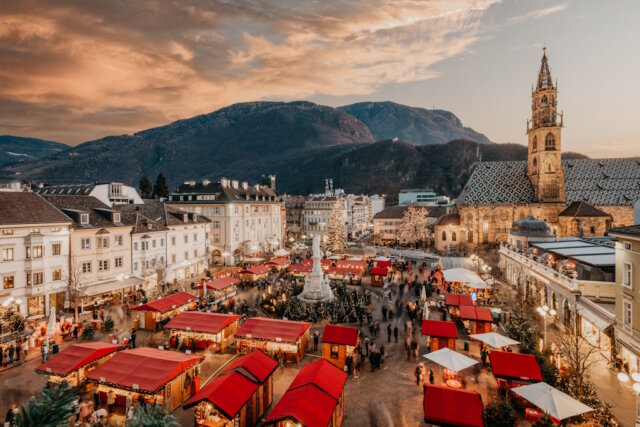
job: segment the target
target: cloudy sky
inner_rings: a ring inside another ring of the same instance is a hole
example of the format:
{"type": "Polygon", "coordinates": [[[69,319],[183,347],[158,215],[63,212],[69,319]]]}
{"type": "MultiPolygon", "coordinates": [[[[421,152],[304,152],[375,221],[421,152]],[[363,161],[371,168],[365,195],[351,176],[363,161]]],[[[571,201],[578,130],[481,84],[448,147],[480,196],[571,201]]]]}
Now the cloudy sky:
{"type": "Polygon", "coordinates": [[[44,138],[74,144],[112,134],[128,133],[210,111],[238,101],[304,99],[335,106],[365,100],[389,100],[414,106],[448,109],[459,116],[464,124],[486,134],[492,141],[525,143],[525,125],[529,112],[530,89],[536,77],[543,44],[548,47],[552,75],[559,83],[559,108],[565,111],[564,149],[602,157],[640,155],[640,127],[637,122],[640,93],[640,28],[636,21],[640,13],[640,1],[630,0],[611,2],[579,0],[567,1],[533,0],[313,0],[254,0],[38,1],[25,0],[17,2],[3,2],[0,18],[0,133],[44,138]]]}

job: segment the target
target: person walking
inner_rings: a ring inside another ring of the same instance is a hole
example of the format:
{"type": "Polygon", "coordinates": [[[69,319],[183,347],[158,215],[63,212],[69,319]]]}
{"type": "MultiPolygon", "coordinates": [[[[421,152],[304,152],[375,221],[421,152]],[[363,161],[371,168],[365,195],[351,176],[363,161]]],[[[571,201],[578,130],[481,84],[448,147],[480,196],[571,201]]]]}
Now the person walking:
{"type": "Polygon", "coordinates": [[[384,306],[383,304],[382,309],[382,313],[383,321],[386,322],[387,320],[387,314],[388,310],[385,304],[384,306]]]}
{"type": "Polygon", "coordinates": [[[22,351],[21,352],[22,347],[22,343],[21,339],[17,339],[19,340],[16,340],[15,351],[16,358],[16,362],[19,362],[20,360],[21,355],[22,351]]]}
{"type": "Polygon", "coordinates": [[[431,368],[429,371],[429,382],[430,384],[434,384],[434,372],[431,368]]]}
{"type": "Polygon", "coordinates": [[[8,347],[9,355],[9,360],[12,365],[14,361],[15,352],[15,348],[14,344],[10,344],[9,349],[8,347]]]}
{"type": "Polygon", "coordinates": [[[412,340],[410,345],[411,351],[410,356],[416,355],[415,356],[417,361],[418,359],[418,345],[416,341],[412,340]]]}
{"type": "Polygon", "coordinates": [[[398,343],[398,339],[399,331],[397,325],[395,325],[393,330],[394,338],[395,343],[398,343]]]}
{"type": "Polygon", "coordinates": [[[388,343],[392,342],[391,341],[392,329],[391,324],[388,324],[387,327],[388,343]]]}
{"type": "Polygon", "coordinates": [[[17,411],[18,413],[17,407],[15,403],[13,403],[6,413],[5,421],[5,425],[11,427],[16,425],[15,422],[15,418],[17,411]]]}
{"type": "Polygon", "coordinates": [[[385,350],[383,344],[380,345],[380,351],[379,349],[380,355],[380,362],[383,363],[384,363],[385,350]]]}
{"type": "Polygon", "coordinates": [[[26,363],[27,359],[28,352],[29,346],[29,340],[27,339],[25,339],[22,344],[22,348],[24,355],[24,360],[26,363]]]}
{"type": "Polygon", "coordinates": [[[422,384],[422,370],[420,365],[419,363],[416,367],[415,371],[416,381],[416,385],[419,386],[422,384]]]}
{"type": "Polygon", "coordinates": [[[42,363],[45,363],[47,360],[47,358],[49,350],[49,346],[48,339],[47,341],[46,338],[41,347],[42,359],[42,363]]]}
{"type": "Polygon", "coordinates": [[[134,327],[131,332],[130,343],[130,345],[132,349],[136,347],[136,331],[134,327]]]}
{"type": "Polygon", "coordinates": [[[318,347],[319,339],[319,335],[318,331],[315,331],[313,336],[314,346],[314,351],[317,351],[318,347]]]}
{"type": "Polygon", "coordinates": [[[482,366],[484,367],[486,366],[486,362],[487,354],[485,348],[481,349],[481,358],[482,366]]]}

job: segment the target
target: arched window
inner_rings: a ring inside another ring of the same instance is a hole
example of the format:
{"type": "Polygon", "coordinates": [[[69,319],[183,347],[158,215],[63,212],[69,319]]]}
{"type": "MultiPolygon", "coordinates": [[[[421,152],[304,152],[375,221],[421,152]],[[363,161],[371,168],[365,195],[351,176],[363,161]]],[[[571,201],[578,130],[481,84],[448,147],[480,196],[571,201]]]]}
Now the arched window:
{"type": "Polygon", "coordinates": [[[452,236],[451,238],[452,242],[456,242],[457,238],[456,232],[454,232],[456,231],[452,232],[452,236]]]}
{"type": "Polygon", "coordinates": [[[442,231],[442,241],[446,241],[447,240],[446,237],[446,232],[444,231],[442,231]]]}
{"type": "Polygon", "coordinates": [[[532,149],[534,152],[537,151],[537,136],[534,136],[534,137],[532,145],[532,149]]]}
{"type": "Polygon", "coordinates": [[[554,151],[555,149],[555,139],[553,135],[554,134],[548,133],[545,139],[545,150],[548,151],[554,151]]]}
{"type": "Polygon", "coordinates": [[[537,158],[534,158],[532,163],[533,171],[531,172],[536,173],[537,173],[537,166],[538,168],[537,162],[537,158]]]}
{"type": "Polygon", "coordinates": [[[542,98],[542,105],[543,107],[547,106],[547,98],[545,94],[542,98]]]}

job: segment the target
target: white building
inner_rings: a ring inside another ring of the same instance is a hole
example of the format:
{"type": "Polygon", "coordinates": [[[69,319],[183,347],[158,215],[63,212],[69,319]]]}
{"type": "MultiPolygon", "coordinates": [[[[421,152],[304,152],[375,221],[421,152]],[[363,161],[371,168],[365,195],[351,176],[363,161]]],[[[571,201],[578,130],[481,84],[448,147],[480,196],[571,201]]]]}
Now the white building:
{"type": "Polygon", "coordinates": [[[60,309],[64,308],[66,287],[68,275],[69,245],[69,232],[71,220],[56,208],[34,193],[17,191],[0,191],[0,277],[3,287],[0,293],[0,300],[5,306],[14,305],[25,316],[34,317],[47,315],[51,306],[60,309]]]}
{"type": "Polygon", "coordinates": [[[438,196],[434,190],[430,189],[402,189],[399,194],[399,205],[418,204],[426,206],[452,206],[453,204],[448,196],[438,196]]]}
{"type": "Polygon", "coordinates": [[[326,241],[329,230],[329,224],[335,204],[340,204],[342,218],[346,235],[349,235],[351,228],[351,223],[347,199],[334,196],[317,195],[319,196],[310,196],[305,200],[303,218],[304,216],[304,232],[309,237],[320,236],[322,242],[326,241]]]}
{"type": "Polygon", "coordinates": [[[377,213],[382,211],[385,207],[385,196],[374,195],[372,196],[368,196],[369,212],[369,222],[372,226],[373,222],[373,218],[377,213]]]}
{"type": "Polygon", "coordinates": [[[106,205],[111,206],[123,204],[142,204],[143,200],[134,187],[115,182],[108,183],[80,184],[53,185],[49,186],[41,185],[34,189],[34,192],[41,195],[54,195],[58,196],[65,195],[74,195],[91,196],[96,198],[106,205]]]}

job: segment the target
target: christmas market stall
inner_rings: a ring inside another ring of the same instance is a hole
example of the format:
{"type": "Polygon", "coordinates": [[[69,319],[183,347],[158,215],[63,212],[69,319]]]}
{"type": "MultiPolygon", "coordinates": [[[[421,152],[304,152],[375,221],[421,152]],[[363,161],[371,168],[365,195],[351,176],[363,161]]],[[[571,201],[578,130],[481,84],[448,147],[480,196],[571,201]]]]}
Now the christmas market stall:
{"type": "Polygon", "coordinates": [[[282,258],[274,258],[267,262],[266,265],[275,270],[280,271],[285,269],[289,267],[290,263],[289,259],[285,257],[280,257],[282,258]]]}
{"type": "MultiPolygon", "coordinates": [[[[511,390],[512,388],[543,381],[541,370],[535,356],[528,354],[499,351],[491,351],[489,357],[492,371],[498,385],[499,390],[504,391],[511,390]]],[[[518,396],[514,396],[518,399],[518,396]]]]}
{"type": "Polygon", "coordinates": [[[335,264],[336,267],[343,267],[356,268],[360,270],[360,275],[364,274],[364,272],[367,266],[367,262],[363,260],[359,259],[347,259],[341,260],[343,259],[339,260],[336,260],[334,264],[335,264]]]}
{"type": "Polygon", "coordinates": [[[299,363],[305,355],[308,350],[309,344],[309,330],[312,323],[257,317],[253,317],[246,320],[242,326],[237,330],[235,334],[237,349],[238,353],[246,353],[258,349],[262,350],[269,355],[273,357],[282,357],[284,361],[287,361],[299,363]]]}
{"type": "Polygon", "coordinates": [[[238,327],[239,315],[214,313],[193,311],[179,313],[165,325],[165,329],[170,332],[170,347],[179,350],[181,346],[187,349],[196,350],[203,350],[209,348],[215,351],[224,352],[233,339],[233,336],[238,327]]]}
{"type": "Polygon", "coordinates": [[[243,270],[238,273],[238,277],[243,281],[255,282],[261,279],[267,279],[269,274],[271,270],[270,266],[263,264],[259,264],[261,265],[256,265],[252,267],[247,268],[243,270]]]}
{"type": "Polygon", "coordinates": [[[211,296],[214,304],[222,303],[237,295],[237,286],[241,281],[231,276],[225,276],[225,277],[209,280],[204,280],[198,285],[194,289],[198,290],[199,295],[203,296],[205,287],[207,294],[211,296]]]}
{"type": "Polygon", "coordinates": [[[36,372],[49,376],[49,382],[55,383],[66,382],[72,386],[76,387],[83,384],[88,373],[100,366],[107,361],[119,351],[123,349],[122,345],[108,343],[106,342],[90,342],[71,345],[52,357],[47,361],[36,368],[36,372]]]}
{"type": "Polygon", "coordinates": [[[170,412],[178,406],[188,397],[199,391],[199,365],[205,358],[201,356],[187,355],[181,353],[145,347],[119,352],[105,363],[88,374],[87,379],[95,383],[96,387],[97,398],[100,403],[106,403],[113,408],[122,407],[126,413],[131,404],[143,401],[147,404],[162,406],[170,412]]]}
{"type": "Polygon", "coordinates": [[[478,392],[469,390],[457,389],[439,385],[425,384],[425,389],[423,402],[424,408],[424,419],[426,423],[442,426],[461,427],[484,427],[483,413],[484,408],[481,396],[478,392]]]}
{"type": "Polygon", "coordinates": [[[470,334],[478,334],[491,332],[493,323],[493,317],[489,308],[465,305],[460,307],[460,317],[470,334]]]}
{"type": "Polygon", "coordinates": [[[327,277],[333,280],[337,280],[345,282],[349,284],[358,284],[361,282],[362,274],[362,269],[358,267],[348,266],[329,266],[327,273],[327,277]]]}
{"type": "Polygon", "coordinates": [[[391,268],[392,264],[392,262],[390,259],[383,256],[379,256],[373,259],[375,266],[375,267],[386,268],[391,268]]]}
{"type": "Polygon", "coordinates": [[[204,388],[184,404],[185,409],[195,406],[195,426],[219,427],[226,426],[250,427],[256,425],[271,404],[273,396],[273,382],[272,375],[279,364],[260,350],[257,350],[246,355],[238,357],[204,388]]]}
{"type": "Polygon", "coordinates": [[[372,267],[369,272],[371,277],[371,286],[375,286],[380,287],[384,286],[384,280],[388,277],[389,269],[386,267],[372,267]]]}
{"type": "Polygon", "coordinates": [[[337,325],[326,325],[322,337],[322,354],[324,359],[337,366],[338,368],[343,369],[346,363],[346,359],[352,356],[356,347],[360,341],[358,328],[354,327],[341,326],[337,325]]]}
{"type": "Polygon", "coordinates": [[[454,322],[425,319],[422,321],[421,334],[427,337],[427,344],[430,352],[434,352],[443,348],[448,348],[455,351],[455,344],[457,337],[457,329],[454,322]]]}
{"type": "Polygon", "coordinates": [[[312,264],[291,264],[288,269],[288,274],[295,277],[306,277],[312,270],[312,264]]]}
{"type": "Polygon", "coordinates": [[[460,306],[473,306],[474,303],[470,295],[457,294],[449,293],[445,293],[445,305],[453,317],[458,317],[460,314],[460,306]]]}
{"type": "Polygon", "coordinates": [[[197,306],[196,297],[186,292],[179,292],[157,300],[142,304],[132,309],[138,311],[138,315],[134,322],[135,329],[158,330],[174,316],[184,311],[194,310],[197,306]]]}
{"type": "Polygon", "coordinates": [[[344,415],[344,386],[347,377],[346,373],[325,360],[319,360],[303,367],[299,372],[285,393],[267,417],[264,425],[273,425],[278,427],[301,426],[313,427],[320,426],[339,427],[342,423],[344,415]]]}

